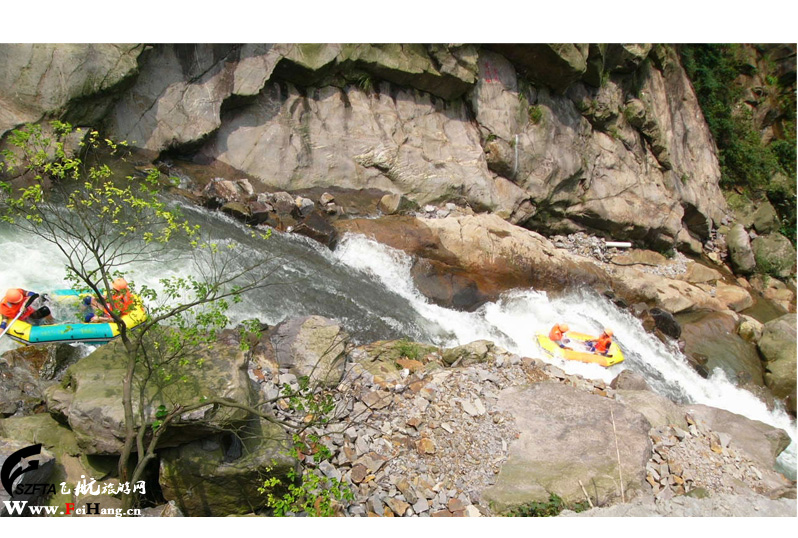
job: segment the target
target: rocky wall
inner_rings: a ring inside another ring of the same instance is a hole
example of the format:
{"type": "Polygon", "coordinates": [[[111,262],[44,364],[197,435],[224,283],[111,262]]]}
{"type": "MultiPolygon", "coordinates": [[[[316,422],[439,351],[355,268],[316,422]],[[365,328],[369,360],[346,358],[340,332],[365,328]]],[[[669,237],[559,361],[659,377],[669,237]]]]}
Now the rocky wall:
{"type": "Polygon", "coordinates": [[[690,85],[671,47],[644,45],[377,45],[315,44],[103,46],[0,45],[0,99],[4,106],[0,134],[29,121],[58,117],[78,123],[102,124],[108,134],[149,152],[150,157],[177,156],[205,164],[222,164],[254,181],[257,190],[294,190],[312,187],[374,188],[404,195],[418,204],[447,201],[460,202],[534,229],[567,232],[586,230],[666,248],[689,237],[703,241],[726,208],[718,188],[719,170],[714,146],[690,85]]]}

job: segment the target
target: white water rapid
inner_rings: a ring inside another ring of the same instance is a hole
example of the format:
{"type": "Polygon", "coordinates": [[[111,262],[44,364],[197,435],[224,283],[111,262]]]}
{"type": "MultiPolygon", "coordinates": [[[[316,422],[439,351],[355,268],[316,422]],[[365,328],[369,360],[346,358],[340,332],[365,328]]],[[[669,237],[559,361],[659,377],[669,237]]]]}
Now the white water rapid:
{"type": "MultiPolygon", "coordinates": [[[[485,339],[522,356],[538,357],[556,365],[566,372],[609,382],[625,368],[643,375],[653,390],[681,403],[698,403],[723,409],[784,429],[794,441],[778,460],[783,472],[794,479],[796,466],[796,424],[784,411],[769,411],[765,404],[746,391],[737,388],[717,371],[706,380],[696,373],[677,349],[666,345],[645,331],[638,320],[609,301],[589,291],[577,290],[555,299],[540,291],[517,290],[504,294],[498,301],[486,304],[473,312],[456,311],[432,304],[415,288],[410,273],[412,260],[405,254],[360,236],[345,236],[333,252],[306,238],[276,233],[266,242],[249,238],[246,227],[220,214],[191,207],[190,214],[223,241],[228,241],[245,250],[267,250],[271,258],[275,286],[252,294],[234,308],[233,321],[254,317],[270,324],[295,316],[317,314],[337,319],[361,343],[383,339],[404,338],[449,347],[485,339]],[[598,334],[603,326],[612,328],[627,360],[610,368],[546,358],[535,345],[535,333],[546,332],[557,321],[566,321],[574,331],[598,334]]],[[[25,236],[19,231],[0,224],[0,247],[6,255],[0,259],[0,288],[21,287],[41,292],[65,287],[63,263],[55,246],[25,236]]],[[[132,265],[127,276],[134,282],[158,288],[159,277],[188,274],[191,265],[150,264],[132,265]]],[[[16,344],[5,337],[0,343],[0,352],[10,349],[16,344]]]]}
{"type": "Polygon", "coordinates": [[[769,411],[765,404],[748,391],[735,387],[719,369],[705,380],[690,366],[682,353],[644,330],[639,320],[599,295],[581,289],[553,300],[545,292],[518,290],[506,293],[498,301],[485,304],[474,312],[458,312],[431,304],[413,286],[410,270],[412,261],[407,255],[361,236],[347,236],[334,253],[341,262],[353,268],[376,277],[390,290],[404,297],[428,322],[444,329],[449,336],[445,341],[436,343],[447,346],[460,345],[480,339],[492,340],[503,348],[523,356],[537,357],[556,365],[567,373],[603,380],[608,383],[624,369],[630,369],[644,376],[653,390],[681,403],[696,403],[724,409],[785,430],[793,441],[778,461],[787,475],[795,479],[796,457],[796,424],[785,411],[769,411]],[[539,349],[533,338],[538,333],[547,334],[552,325],[565,320],[572,330],[596,335],[605,327],[611,327],[624,353],[625,361],[610,368],[547,357],[539,349]]]}

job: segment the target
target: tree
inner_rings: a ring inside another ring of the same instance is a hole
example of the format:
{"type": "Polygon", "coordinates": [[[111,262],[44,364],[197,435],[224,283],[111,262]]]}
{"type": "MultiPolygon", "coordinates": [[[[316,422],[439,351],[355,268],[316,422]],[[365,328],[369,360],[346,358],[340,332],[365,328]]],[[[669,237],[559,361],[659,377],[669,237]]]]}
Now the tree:
{"type": "MultiPolygon", "coordinates": [[[[54,121],[48,126],[30,125],[12,132],[0,163],[0,173],[14,181],[3,181],[2,219],[56,246],[64,258],[67,276],[75,289],[88,290],[118,325],[126,362],[123,390],[125,437],[118,468],[120,482],[138,482],[149,462],[155,458],[159,440],[170,425],[179,422],[183,414],[210,406],[236,407],[282,425],[289,431],[297,431],[304,426],[278,417],[259,406],[210,397],[189,405],[158,406],[154,417],[145,404],[147,391],[154,384],[161,388],[181,381],[180,370],[201,367],[199,350],[212,344],[229,322],[228,308],[245,294],[272,284],[266,257],[238,256],[234,249],[208,241],[199,225],[192,225],[161,193],[170,182],[153,168],[142,177],[120,174],[116,169],[125,165],[129,151],[125,143],[102,138],[97,130],[73,129],[70,124],[54,121]],[[139,300],[146,303],[148,318],[133,330],[128,329],[110,300],[111,282],[134,263],[148,261],[170,262],[194,263],[193,276],[162,279],[160,292],[142,285],[138,290],[139,300]]],[[[268,239],[268,234],[253,234],[260,240],[268,239]]],[[[253,320],[244,325],[251,328],[257,325],[253,320]]],[[[135,499],[126,495],[128,507],[135,499]]]]}

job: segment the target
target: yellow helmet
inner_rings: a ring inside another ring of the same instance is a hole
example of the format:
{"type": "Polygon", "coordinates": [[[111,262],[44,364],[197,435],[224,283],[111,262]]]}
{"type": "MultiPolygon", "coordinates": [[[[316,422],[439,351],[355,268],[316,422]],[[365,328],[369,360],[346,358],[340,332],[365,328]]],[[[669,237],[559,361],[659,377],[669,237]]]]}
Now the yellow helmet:
{"type": "Polygon", "coordinates": [[[613,332],[611,329],[607,328],[605,328],[604,331],[604,333],[608,336],[612,337],[614,333],[613,332]]]}

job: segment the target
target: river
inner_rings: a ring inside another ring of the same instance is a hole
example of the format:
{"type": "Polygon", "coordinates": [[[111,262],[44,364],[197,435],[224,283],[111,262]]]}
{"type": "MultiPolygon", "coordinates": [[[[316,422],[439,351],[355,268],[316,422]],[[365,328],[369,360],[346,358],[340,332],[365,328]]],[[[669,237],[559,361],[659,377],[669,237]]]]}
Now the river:
{"type": "MultiPolygon", "coordinates": [[[[636,318],[590,290],[579,290],[554,298],[542,291],[514,290],[472,312],[462,312],[435,305],[426,300],[414,286],[410,273],[412,260],[405,254],[361,236],[344,236],[334,252],[306,237],[275,232],[268,240],[251,237],[246,226],[222,214],[184,204],[185,213],[220,241],[234,244],[240,256],[268,253],[262,271],[270,271],[270,286],[250,293],[231,311],[233,323],[253,317],[271,325],[288,318],[314,314],[337,319],[358,343],[404,338],[448,348],[484,338],[522,356],[539,357],[569,373],[609,382],[625,368],[641,374],[655,391],[681,403],[697,403],[720,408],[784,429],[794,441],[778,460],[782,471],[794,480],[796,475],[796,425],[789,415],[780,410],[771,411],[748,391],[738,389],[717,369],[706,380],[696,373],[679,351],[646,332],[636,318]],[[627,360],[610,368],[546,358],[537,347],[533,337],[559,321],[567,321],[573,331],[599,333],[602,327],[612,327],[627,360]]],[[[56,247],[3,224],[0,228],[0,247],[5,254],[0,261],[0,288],[21,287],[41,292],[65,287],[63,261],[56,247]]],[[[134,263],[126,273],[129,281],[159,289],[159,278],[192,273],[191,263],[134,263]]],[[[0,353],[17,345],[6,337],[0,343],[0,353]]]]}

